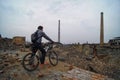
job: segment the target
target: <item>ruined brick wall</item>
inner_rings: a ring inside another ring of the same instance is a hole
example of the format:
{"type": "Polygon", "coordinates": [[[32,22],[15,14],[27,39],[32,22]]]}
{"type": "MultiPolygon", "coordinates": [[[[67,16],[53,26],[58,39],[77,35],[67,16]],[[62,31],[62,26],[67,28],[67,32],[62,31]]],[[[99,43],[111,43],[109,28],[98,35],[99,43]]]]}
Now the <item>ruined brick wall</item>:
{"type": "Polygon", "coordinates": [[[12,39],[8,38],[0,38],[0,50],[3,49],[8,49],[11,45],[12,39]]]}
{"type": "Polygon", "coordinates": [[[12,43],[16,45],[24,45],[25,43],[25,37],[17,36],[15,37],[13,37],[13,39],[12,43]]]}

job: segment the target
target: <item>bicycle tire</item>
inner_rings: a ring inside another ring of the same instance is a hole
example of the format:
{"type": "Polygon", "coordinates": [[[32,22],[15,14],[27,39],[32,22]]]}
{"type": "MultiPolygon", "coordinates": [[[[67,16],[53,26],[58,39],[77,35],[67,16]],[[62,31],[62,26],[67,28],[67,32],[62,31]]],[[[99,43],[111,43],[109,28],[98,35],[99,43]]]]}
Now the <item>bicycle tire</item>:
{"type": "Polygon", "coordinates": [[[54,51],[50,51],[48,57],[49,55],[49,61],[51,65],[56,66],[58,63],[58,56],[56,52],[54,51]]]}
{"type": "Polygon", "coordinates": [[[27,54],[23,57],[23,59],[22,64],[25,70],[29,71],[33,71],[36,70],[39,64],[39,60],[38,56],[34,55],[31,59],[31,55],[33,54],[29,53],[27,54]],[[30,61],[33,61],[31,65],[30,62],[30,61]],[[28,57],[28,61],[27,59],[28,57]],[[35,61],[35,59],[36,59],[36,60],[35,61]],[[33,67],[33,65],[34,65],[34,66],[33,67]]]}

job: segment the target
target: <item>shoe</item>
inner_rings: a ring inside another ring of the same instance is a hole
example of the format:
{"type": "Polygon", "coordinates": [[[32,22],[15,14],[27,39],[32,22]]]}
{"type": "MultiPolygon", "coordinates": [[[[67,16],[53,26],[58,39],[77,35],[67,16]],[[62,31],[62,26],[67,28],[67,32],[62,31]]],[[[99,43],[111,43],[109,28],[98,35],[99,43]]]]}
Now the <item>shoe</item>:
{"type": "Polygon", "coordinates": [[[44,66],[44,64],[40,64],[40,68],[43,68],[44,66]]]}
{"type": "Polygon", "coordinates": [[[44,64],[48,65],[50,63],[46,62],[44,64]]]}

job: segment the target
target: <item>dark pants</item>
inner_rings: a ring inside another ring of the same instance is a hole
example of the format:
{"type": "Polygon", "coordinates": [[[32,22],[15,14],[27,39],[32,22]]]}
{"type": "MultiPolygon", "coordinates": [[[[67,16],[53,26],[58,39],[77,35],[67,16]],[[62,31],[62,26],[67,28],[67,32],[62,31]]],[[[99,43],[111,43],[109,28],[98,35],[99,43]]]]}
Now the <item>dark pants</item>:
{"type": "Polygon", "coordinates": [[[42,44],[38,43],[34,43],[33,45],[32,43],[32,53],[35,54],[39,48],[40,52],[41,50],[42,56],[40,58],[41,64],[44,64],[46,53],[46,52],[43,47],[42,44]]]}

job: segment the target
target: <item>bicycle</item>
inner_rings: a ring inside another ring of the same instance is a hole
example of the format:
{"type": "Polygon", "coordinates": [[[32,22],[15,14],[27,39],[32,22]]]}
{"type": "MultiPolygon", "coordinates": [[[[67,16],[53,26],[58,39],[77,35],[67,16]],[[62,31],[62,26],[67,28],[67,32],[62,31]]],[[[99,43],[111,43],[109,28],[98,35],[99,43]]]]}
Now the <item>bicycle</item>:
{"type": "MultiPolygon", "coordinates": [[[[40,62],[40,58],[42,54],[41,54],[40,50],[37,50],[37,51],[33,56],[32,53],[29,53],[24,56],[22,62],[22,64],[25,70],[29,71],[33,71],[36,70],[40,62]],[[34,66],[33,67],[33,65],[34,65],[34,66]]],[[[45,44],[44,43],[44,48],[46,52],[46,56],[48,56],[49,61],[51,65],[56,66],[58,63],[58,55],[57,54],[53,49],[55,46],[53,44],[49,43],[45,44]]]]}

